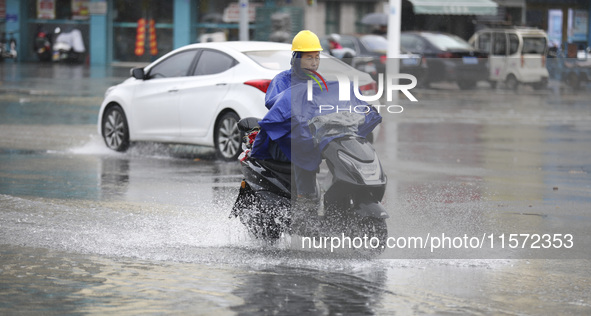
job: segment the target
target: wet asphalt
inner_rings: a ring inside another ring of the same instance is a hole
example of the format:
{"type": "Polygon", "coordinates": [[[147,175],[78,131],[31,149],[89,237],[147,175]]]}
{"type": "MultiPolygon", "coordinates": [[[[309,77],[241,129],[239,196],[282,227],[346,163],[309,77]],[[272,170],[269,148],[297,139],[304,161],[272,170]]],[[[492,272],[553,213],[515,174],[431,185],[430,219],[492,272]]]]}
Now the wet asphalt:
{"type": "Polygon", "coordinates": [[[526,85],[513,92],[481,82],[473,91],[462,91],[452,84],[439,84],[427,89],[412,90],[418,102],[399,99],[403,114],[386,114],[373,142],[389,180],[384,204],[390,215],[387,223],[391,237],[472,235],[497,246],[493,249],[465,251],[456,249],[387,249],[378,261],[335,257],[329,252],[301,252],[295,241],[269,247],[255,242],[245,233],[238,220],[227,218],[241,178],[238,163],[213,160],[210,149],[181,145],[137,144],[125,153],[114,153],[105,147],[95,125],[104,90],[128,77],[130,67],[90,67],[82,65],[40,64],[16,64],[7,62],[0,65],[0,253],[0,277],[8,287],[11,304],[0,304],[0,312],[23,311],[32,313],[49,310],[56,313],[115,312],[147,313],[162,311],[186,312],[197,309],[213,313],[242,314],[261,312],[322,314],[356,312],[363,314],[452,314],[587,314],[590,310],[591,212],[591,119],[590,88],[574,91],[556,81],[547,90],[535,91],[526,85]],[[549,247],[532,248],[532,241],[510,248],[509,234],[549,235],[554,239],[549,247]],[[556,241],[557,234],[574,236],[574,246],[568,248],[556,241]],[[53,299],[47,292],[62,296],[68,303],[53,299]],[[43,303],[41,307],[31,303],[32,299],[43,303]]]}

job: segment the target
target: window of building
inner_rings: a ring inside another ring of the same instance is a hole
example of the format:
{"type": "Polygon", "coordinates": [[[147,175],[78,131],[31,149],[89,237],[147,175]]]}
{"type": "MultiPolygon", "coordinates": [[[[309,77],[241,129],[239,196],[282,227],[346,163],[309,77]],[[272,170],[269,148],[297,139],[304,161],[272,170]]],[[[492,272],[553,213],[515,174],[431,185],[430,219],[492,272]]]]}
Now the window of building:
{"type": "Polygon", "coordinates": [[[340,2],[332,1],[326,1],[326,11],[325,22],[326,34],[336,33],[340,33],[340,21],[341,9],[340,2]]]}
{"type": "MultiPolygon", "coordinates": [[[[34,46],[34,39],[38,33],[42,32],[48,35],[50,39],[56,40],[60,33],[62,34],[69,33],[75,30],[79,31],[87,54],[90,42],[90,25],[89,27],[90,16],[84,1],[76,0],[23,0],[24,4],[21,8],[24,8],[23,18],[25,25],[23,25],[20,31],[22,39],[21,48],[19,52],[19,59],[29,61],[33,60],[35,61],[39,60],[34,46]],[[32,40],[24,40],[28,38],[32,40]]],[[[85,57],[81,57],[83,62],[85,57]]]]}
{"type": "Polygon", "coordinates": [[[169,52],[173,49],[173,1],[141,0],[113,0],[113,61],[149,62],[169,52]],[[138,21],[143,18],[146,22],[144,36],[143,49],[136,50],[137,46],[141,44],[136,40],[138,36],[138,21]],[[150,33],[149,24],[150,20],[154,20],[155,36],[157,51],[151,50],[150,43],[150,33]]]}
{"type": "Polygon", "coordinates": [[[371,4],[366,2],[359,2],[355,4],[356,20],[355,24],[355,28],[356,32],[362,34],[366,33],[370,33],[372,27],[361,23],[361,19],[362,20],[364,16],[375,11],[375,7],[372,2],[371,4]]]}

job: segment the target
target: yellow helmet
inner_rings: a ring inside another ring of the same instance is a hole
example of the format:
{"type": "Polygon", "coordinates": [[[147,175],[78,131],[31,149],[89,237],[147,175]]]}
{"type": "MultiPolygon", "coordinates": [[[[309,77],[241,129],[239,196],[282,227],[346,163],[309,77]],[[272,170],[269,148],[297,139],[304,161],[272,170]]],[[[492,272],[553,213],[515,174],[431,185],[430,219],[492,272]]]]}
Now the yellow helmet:
{"type": "Polygon", "coordinates": [[[312,32],[308,30],[302,30],[293,38],[292,45],[292,51],[307,52],[321,51],[323,50],[320,44],[319,38],[312,32]]]}

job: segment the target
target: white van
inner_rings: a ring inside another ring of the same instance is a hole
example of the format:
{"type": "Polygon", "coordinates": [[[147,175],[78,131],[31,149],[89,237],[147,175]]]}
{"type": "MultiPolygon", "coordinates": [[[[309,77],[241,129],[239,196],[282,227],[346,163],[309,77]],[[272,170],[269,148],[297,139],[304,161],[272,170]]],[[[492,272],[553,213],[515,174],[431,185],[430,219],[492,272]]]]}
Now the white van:
{"type": "Polygon", "coordinates": [[[541,89],[546,88],[548,81],[549,74],[546,66],[546,56],[548,49],[548,39],[546,33],[542,30],[536,28],[514,27],[515,28],[492,29],[486,29],[478,31],[470,38],[469,43],[477,49],[484,51],[489,53],[489,65],[490,73],[489,80],[494,87],[500,82],[504,82],[507,88],[512,89],[516,89],[519,83],[531,84],[536,89],[541,89]]]}

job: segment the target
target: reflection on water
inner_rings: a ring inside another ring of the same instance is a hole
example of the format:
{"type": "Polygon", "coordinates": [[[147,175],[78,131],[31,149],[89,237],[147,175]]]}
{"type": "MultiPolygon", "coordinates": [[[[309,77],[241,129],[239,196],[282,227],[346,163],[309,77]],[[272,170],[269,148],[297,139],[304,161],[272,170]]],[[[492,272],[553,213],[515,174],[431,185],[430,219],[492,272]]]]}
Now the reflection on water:
{"type": "Polygon", "coordinates": [[[9,150],[0,150],[0,193],[18,196],[34,196],[52,198],[96,199],[99,193],[99,189],[96,184],[97,177],[96,168],[96,158],[65,155],[49,155],[45,152],[35,151],[9,150]]]}
{"type": "Polygon", "coordinates": [[[370,315],[378,312],[386,282],[385,270],[369,271],[369,279],[347,273],[338,273],[306,268],[300,268],[284,266],[277,266],[256,270],[236,278],[236,287],[232,293],[243,299],[243,303],[239,305],[230,307],[240,315],[266,314],[293,315],[314,315],[347,314],[370,315]]]}
{"type": "Polygon", "coordinates": [[[440,261],[396,260],[365,261],[324,259],[314,256],[306,258],[293,253],[255,252],[237,248],[218,256],[214,252],[198,251],[191,261],[166,260],[158,261],[133,258],[88,255],[27,247],[3,246],[0,251],[0,283],[8,286],[3,287],[0,314],[12,314],[16,311],[27,314],[171,314],[228,315],[339,315],[487,314],[500,315],[524,314],[541,315],[584,315],[591,311],[591,269],[588,261],[440,261]]]}
{"type": "Polygon", "coordinates": [[[148,200],[165,203],[169,200],[184,201],[189,204],[193,204],[195,200],[212,203],[226,200],[230,194],[237,190],[240,179],[238,164],[212,161],[208,150],[195,154],[192,149],[186,150],[173,149],[160,145],[138,145],[126,154],[108,153],[103,155],[102,149],[98,149],[103,144],[95,144],[100,155],[89,154],[89,148],[74,153],[5,149],[0,151],[0,194],[8,194],[18,196],[34,196],[64,199],[117,200],[121,199],[136,202],[148,200]],[[161,148],[168,148],[175,153],[161,152],[161,148]],[[144,156],[149,151],[157,155],[144,156]]]}

